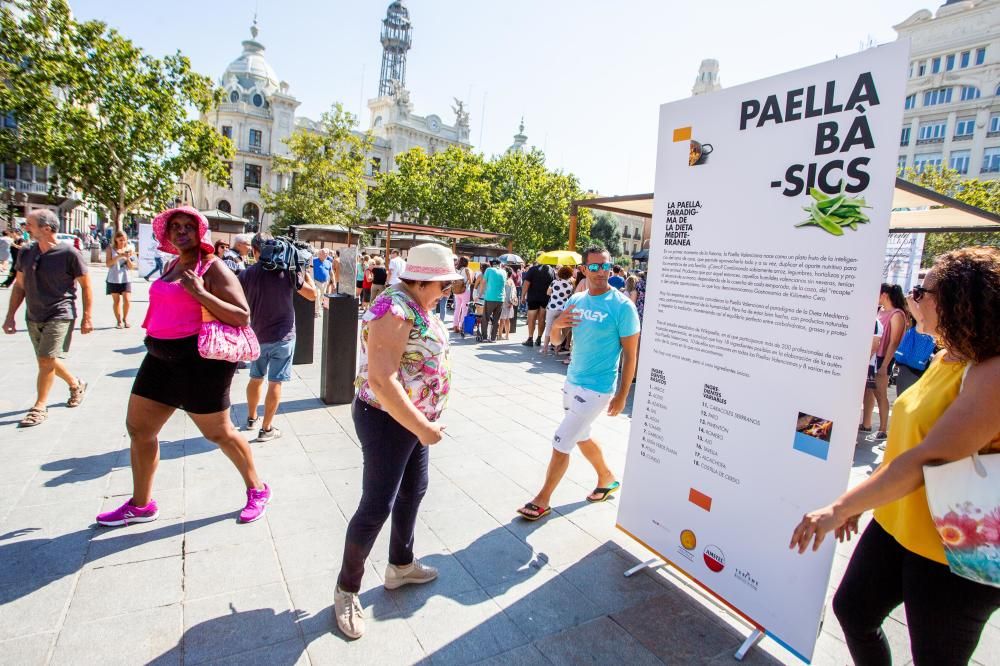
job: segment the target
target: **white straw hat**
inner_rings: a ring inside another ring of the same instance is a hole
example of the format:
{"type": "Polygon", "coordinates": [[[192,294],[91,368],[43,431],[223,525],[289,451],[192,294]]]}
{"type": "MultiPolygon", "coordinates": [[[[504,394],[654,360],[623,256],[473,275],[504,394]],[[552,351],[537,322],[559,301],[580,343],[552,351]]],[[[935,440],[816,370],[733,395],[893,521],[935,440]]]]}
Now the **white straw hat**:
{"type": "Polygon", "coordinates": [[[407,256],[405,269],[399,277],[405,280],[432,281],[449,281],[463,279],[462,275],[455,272],[454,261],[454,256],[448,248],[434,243],[428,243],[412,247],[407,256]]]}

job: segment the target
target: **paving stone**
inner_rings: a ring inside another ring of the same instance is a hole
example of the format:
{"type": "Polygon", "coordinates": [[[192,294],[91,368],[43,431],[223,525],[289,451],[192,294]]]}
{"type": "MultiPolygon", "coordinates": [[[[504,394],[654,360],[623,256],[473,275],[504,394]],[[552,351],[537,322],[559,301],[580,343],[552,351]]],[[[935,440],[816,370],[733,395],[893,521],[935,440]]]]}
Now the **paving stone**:
{"type": "Polygon", "coordinates": [[[306,651],[306,643],[302,638],[296,637],[291,639],[239,654],[212,661],[213,666],[306,666],[310,663],[306,651]]]}
{"type": "Polygon", "coordinates": [[[184,664],[198,664],[244,653],[300,637],[296,623],[300,618],[290,605],[282,584],[272,584],[217,596],[184,602],[184,664]]]}
{"type": "Polygon", "coordinates": [[[529,577],[512,584],[503,584],[486,588],[487,592],[502,609],[507,616],[531,639],[537,639],[586,622],[603,613],[576,587],[553,570],[544,569],[529,577]]]}
{"type": "Polygon", "coordinates": [[[357,640],[346,639],[337,629],[307,636],[308,645],[307,649],[310,662],[317,666],[328,664],[335,666],[351,663],[358,664],[415,664],[425,658],[425,652],[413,631],[405,619],[397,615],[383,617],[366,617],[366,631],[363,637],[357,640]]]}
{"type": "Polygon", "coordinates": [[[521,646],[487,659],[477,662],[476,666],[535,666],[552,663],[533,645],[529,644],[521,646]]]}
{"type": "Polygon", "coordinates": [[[0,642],[0,663],[4,666],[41,666],[48,663],[48,655],[56,636],[55,632],[35,634],[0,642]]]}
{"type": "Polygon", "coordinates": [[[219,547],[187,554],[184,566],[184,583],[185,599],[190,600],[281,581],[282,575],[273,546],[266,541],[256,544],[219,547]]]}
{"type": "Polygon", "coordinates": [[[405,620],[434,664],[468,664],[500,654],[528,642],[526,635],[512,622],[485,592],[475,591],[449,597],[433,597],[405,620]]]}
{"type": "Polygon", "coordinates": [[[110,617],[92,622],[68,623],[60,633],[52,660],[53,664],[78,664],[84,655],[86,660],[92,663],[125,665],[154,662],[163,666],[182,663],[182,654],[179,646],[183,632],[182,609],[180,603],[128,613],[123,616],[110,617]]]}
{"type": "Polygon", "coordinates": [[[644,571],[627,578],[622,574],[634,564],[634,560],[624,557],[618,550],[605,550],[592,554],[577,562],[558,569],[562,576],[579,590],[604,614],[612,614],[664,593],[662,589],[648,572],[644,571]]]}
{"type": "Polygon", "coordinates": [[[607,617],[600,617],[589,622],[535,641],[534,645],[552,664],[561,665],[624,663],[632,665],[652,665],[661,666],[662,662],[620,626],[607,617]]]}
{"type": "Polygon", "coordinates": [[[170,557],[160,559],[106,566],[88,566],[81,574],[67,617],[67,623],[83,622],[181,602],[183,595],[182,570],[183,562],[181,557],[170,557]]]}
{"type": "MultiPolygon", "coordinates": [[[[430,583],[415,585],[408,585],[386,593],[398,608],[404,612],[411,612],[427,603],[428,599],[437,596],[454,597],[463,593],[482,589],[480,585],[454,555],[439,553],[419,557],[421,562],[438,569],[439,577],[430,583]]],[[[384,564],[380,562],[376,568],[380,575],[384,575],[384,564]]]]}
{"type": "Polygon", "coordinates": [[[515,519],[507,526],[508,530],[535,552],[539,558],[547,562],[550,566],[559,567],[577,562],[602,549],[601,543],[565,518],[550,515],[548,519],[533,522],[520,519],[515,519]]]}
{"type": "Polygon", "coordinates": [[[274,546],[277,551],[284,577],[288,580],[307,577],[329,570],[339,570],[342,558],[346,527],[338,529],[313,530],[287,537],[274,539],[274,546]]]}
{"type": "MultiPolygon", "coordinates": [[[[216,515],[189,519],[184,522],[184,549],[186,553],[193,553],[216,547],[257,544],[263,542],[270,543],[271,535],[267,520],[260,520],[245,524],[235,520],[230,512],[216,515]]],[[[264,518],[269,517],[278,505],[269,505],[264,518]]]]}
{"type": "Polygon", "coordinates": [[[0,640],[6,640],[44,632],[50,632],[56,630],[74,587],[75,579],[72,575],[46,578],[28,577],[17,582],[0,586],[0,640]]]}
{"type": "Polygon", "coordinates": [[[184,521],[179,518],[171,520],[159,520],[148,523],[139,523],[118,528],[95,528],[86,559],[87,565],[100,566],[107,566],[183,555],[185,550],[184,521]]]}
{"type": "Polygon", "coordinates": [[[504,529],[500,528],[481,537],[460,550],[454,551],[454,554],[465,568],[477,581],[482,587],[492,587],[502,584],[512,584],[517,581],[532,576],[540,569],[546,566],[545,560],[537,553],[504,529]]]}
{"type": "MultiPolygon", "coordinates": [[[[298,624],[302,632],[307,635],[336,631],[332,611],[339,570],[328,570],[314,576],[288,581],[287,585],[294,609],[301,613],[298,624]]],[[[398,614],[399,609],[395,603],[392,594],[384,588],[382,579],[377,570],[370,562],[366,562],[359,598],[367,618],[382,618],[398,614]]]]}

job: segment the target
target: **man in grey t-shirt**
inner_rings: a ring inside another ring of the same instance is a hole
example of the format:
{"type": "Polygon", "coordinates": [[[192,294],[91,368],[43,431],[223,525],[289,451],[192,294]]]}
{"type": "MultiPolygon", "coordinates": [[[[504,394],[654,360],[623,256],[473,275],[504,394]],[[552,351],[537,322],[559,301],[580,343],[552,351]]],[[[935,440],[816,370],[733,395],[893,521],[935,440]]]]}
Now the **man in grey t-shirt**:
{"type": "Polygon", "coordinates": [[[83,400],[88,384],[70,374],[62,360],[68,351],[77,314],[76,303],[76,283],[80,285],[83,301],[81,333],[86,335],[92,331],[92,293],[86,264],[80,252],[70,245],[61,243],[55,237],[60,225],[57,217],[50,209],[34,210],[27,216],[27,229],[36,242],[19,253],[16,267],[17,273],[3,327],[5,334],[16,333],[15,315],[22,302],[27,301],[26,325],[38,362],[37,400],[19,424],[22,428],[41,424],[47,417],[47,400],[55,375],[66,382],[71,392],[66,407],[78,407],[83,400]]]}

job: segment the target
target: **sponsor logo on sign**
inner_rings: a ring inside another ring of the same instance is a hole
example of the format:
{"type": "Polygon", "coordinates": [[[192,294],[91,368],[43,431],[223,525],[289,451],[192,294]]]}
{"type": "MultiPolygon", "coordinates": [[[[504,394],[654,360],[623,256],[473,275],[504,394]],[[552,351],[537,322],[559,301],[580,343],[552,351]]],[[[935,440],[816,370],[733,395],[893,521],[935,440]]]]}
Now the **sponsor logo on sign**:
{"type": "Polygon", "coordinates": [[[747,569],[742,569],[738,567],[734,567],[734,578],[750,587],[754,590],[758,590],[759,583],[755,576],[747,569]]]}
{"type": "Polygon", "coordinates": [[[719,573],[725,568],[726,559],[723,551],[718,546],[712,545],[707,545],[703,551],[703,558],[706,565],[712,572],[719,573]]]}
{"type": "Polygon", "coordinates": [[[689,551],[693,551],[696,547],[697,541],[695,533],[689,529],[684,529],[680,534],[680,542],[683,548],[689,551]]]}

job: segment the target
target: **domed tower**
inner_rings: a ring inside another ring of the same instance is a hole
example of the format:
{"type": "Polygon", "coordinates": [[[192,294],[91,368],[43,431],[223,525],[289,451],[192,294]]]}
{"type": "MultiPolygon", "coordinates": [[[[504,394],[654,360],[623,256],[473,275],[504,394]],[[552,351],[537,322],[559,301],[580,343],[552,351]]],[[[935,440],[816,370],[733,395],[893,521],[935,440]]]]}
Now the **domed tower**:
{"type": "Polygon", "coordinates": [[[401,87],[405,86],[406,54],[411,47],[412,39],[411,35],[412,29],[408,10],[402,0],[396,0],[388,6],[386,17],[382,23],[381,40],[383,51],[378,97],[389,95],[394,92],[394,80],[401,87]]]}
{"type": "Polygon", "coordinates": [[[519,125],[519,129],[518,133],[514,135],[514,143],[507,149],[507,153],[519,152],[523,153],[527,152],[526,142],[528,138],[524,133],[525,128],[523,116],[519,125]]]}
{"type": "Polygon", "coordinates": [[[714,59],[706,59],[701,62],[698,76],[692,90],[692,95],[699,95],[715,91],[722,88],[719,78],[719,62],[714,59]]]}
{"type": "Polygon", "coordinates": [[[259,33],[255,19],[251,29],[251,39],[242,42],[243,52],[238,58],[228,65],[222,77],[222,85],[226,92],[226,101],[235,104],[242,101],[258,108],[265,108],[269,97],[279,90],[280,82],[274,70],[264,57],[265,46],[256,40],[259,33]]]}

